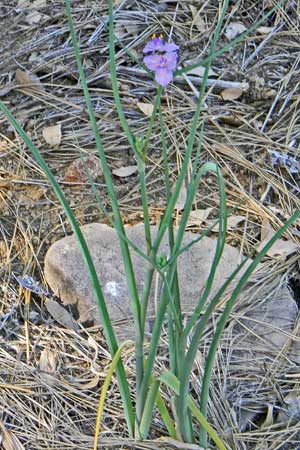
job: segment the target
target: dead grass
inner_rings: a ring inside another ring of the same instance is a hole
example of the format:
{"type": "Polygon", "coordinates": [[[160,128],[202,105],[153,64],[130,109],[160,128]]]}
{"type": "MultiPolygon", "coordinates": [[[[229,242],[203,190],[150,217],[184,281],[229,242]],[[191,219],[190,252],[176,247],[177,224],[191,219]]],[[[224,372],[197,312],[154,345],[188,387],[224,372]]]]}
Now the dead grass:
{"type": "MultiPolygon", "coordinates": [[[[12,273],[33,275],[43,282],[43,256],[50,244],[70,231],[63,212],[41,171],[21,140],[14,133],[4,118],[0,115],[0,276],[2,291],[0,295],[0,315],[7,318],[4,326],[0,325],[0,396],[1,419],[4,429],[28,449],[86,449],[92,446],[99,390],[110,360],[101,333],[93,329],[77,332],[58,327],[51,321],[40,298],[32,296],[27,317],[22,294],[18,292],[12,273]],[[53,372],[45,373],[39,368],[46,349],[53,362],[53,372]],[[24,333],[28,323],[28,338],[24,333]]],[[[261,224],[267,220],[275,230],[299,207],[299,173],[292,174],[283,166],[272,166],[269,149],[299,159],[300,130],[299,123],[299,29],[300,3],[290,0],[264,24],[270,30],[254,33],[235,49],[214,61],[202,115],[206,121],[201,163],[211,159],[218,161],[224,171],[229,206],[235,208],[234,214],[244,216],[246,220],[229,230],[228,242],[237,246],[246,254],[252,254],[260,241],[261,224]],[[226,87],[232,87],[232,82],[247,85],[246,92],[235,101],[223,101],[220,92],[226,87]]],[[[40,8],[17,8],[16,0],[0,7],[3,26],[0,32],[1,59],[0,64],[0,97],[23,125],[60,181],[80,223],[104,220],[86,182],[76,188],[64,181],[64,173],[69,164],[83,153],[96,153],[71,45],[63,2],[51,0],[40,8]],[[42,136],[43,128],[58,123],[62,125],[62,142],[56,149],[47,145],[42,136]],[[17,68],[36,76],[40,83],[35,90],[22,86],[14,79],[17,68]],[[36,23],[29,24],[32,12],[41,14],[36,23]]],[[[282,354],[272,353],[268,357],[271,369],[258,381],[254,372],[249,374],[247,385],[259,402],[260,420],[242,432],[237,427],[235,401],[242,398],[241,391],[229,400],[224,389],[231,379],[238,387],[246,366],[228,366],[235,342],[229,332],[238,319],[234,312],[218,356],[210,402],[210,420],[222,436],[227,436],[228,449],[294,449],[300,447],[299,426],[293,423],[278,423],[266,420],[268,410],[279,404],[278,389],[284,398],[297,389],[299,366],[282,354]]],[[[115,20],[117,37],[139,58],[145,42],[153,32],[163,32],[180,46],[180,64],[205,56],[217,18],[219,1],[177,2],[165,1],[117,1],[115,20]],[[191,6],[195,7],[201,18],[193,17],[191,6]]],[[[112,169],[134,163],[115,111],[109,72],[107,20],[107,6],[105,1],[73,1],[73,16],[88,81],[106,153],[112,169]]],[[[189,124],[194,112],[199,78],[190,76],[180,78],[165,92],[162,103],[173,179],[177,176],[189,132],[189,124]]],[[[129,57],[121,46],[117,46],[118,79],[124,111],[136,135],[145,133],[149,121],[138,108],[137,102],[153,103],[155,84],[129,57]]],[[[101,436],[101,448],[176,448],[170,442],[159,440],[166,432],[159,417],[155,416],[151,442],[133,443],[127,439],[117,386],[115,379],[108,394],[101,436]]],[[[164,203],[159,125],[155,124],[150,146],[148,182],[153,222],[158,222],[164,203]]],[[[114,179],[125,222],[133,223],[141,221],[138,181],[135,175],[125,179],[114,179]]],[[[266,259],[263,284],[287,283],[290,277],[298,284],[299,263],[297,253],[288,258],[266,259]]],[[[241,22],[248,28],[274,1],[235,0],[231,2],[225,24],[241,22]]],[[[212,208],[211,218],[216,215],[218,204],[217,185],[209,175],[202,184],[195,202],[195,209],[212,208]]],[[[217,312],[200,349],[192,383],[198,394],[203,356],[214,328],[217,312]]],[[[129,375],[133,379],[133,355],[130,349],[124,358],[129,375]]],[[[163,338],[157,369],[168,365],[163,338]]],[[[284,237],[299,243],[299,226],[294,226],[284,237]]],[[[109,205],[103,179],[98,179],[97,186],[105,205],[109,205]]],[[[205,228],[206,222],[194,226],[195,232],[205,228]]],[[[219,44],[220,48],[228,42],[223,33],[219,44]]],[[[270,414],[276,417],[278,413],[274,408],[270,414]]]]}

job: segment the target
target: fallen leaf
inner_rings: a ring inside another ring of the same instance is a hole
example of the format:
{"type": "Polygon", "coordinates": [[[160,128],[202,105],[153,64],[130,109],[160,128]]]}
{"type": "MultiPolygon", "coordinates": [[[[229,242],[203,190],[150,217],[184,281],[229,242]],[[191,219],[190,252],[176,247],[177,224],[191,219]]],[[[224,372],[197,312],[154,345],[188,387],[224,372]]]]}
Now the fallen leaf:
{"type": "Polygon", "coordinates": [[[59,124],[52,126],[43,128],[42,133],[43,136],[47,144],[51,146],[57,146],[60,144],[62,135],[61,130],[61,124],[59,124]]]}
{"type": "Polygon", "coordinates": [[[225,33],[226,38],[231,41],[232,40],[240,34],[247,30],[247,29],[242,23],[238,22],[231,22],[227,27],[225,33]]]}
{"type": "Polygon", "coordinates": [[[139,52],[135,49],[131,48],[133,49],[130,49],[130,52],[134,58],[138,59],[139,57],[139,52]]]}
{"type": "MultiPolygon", "coordinates": [[[[24,128],[28,121],[28,116],[27,111],[25,108],[23,111],[19,111],[16,115],[16,119],[20,125],[24,128]]],[[[6,130],[8,131],[6,132],[11,132],[15,133],[15,130],[12,124],[9,124],[6,130]]],[[[28,90],[24,88],[24,89],[21,90],[25,93],[30,92],[28,91],[33,92],[33,90],[29,89],[28,90]]]]}
{"type": "Polygon", "coordinates": [[[230,126],[237,127],[238,127],[244,124],[243,120],[242,120],[240,115],[236,114],[232,114],[234,115],[223,115],[218,117],[218,120],[230,126]]]}
{"type": "Polygon", "coordinates": [[[4,240],[0,240],[0,268],[3,262],[3,264],[4,264],[8,258],[9,252],[9,250],[5,241],[4,240]]]}
{"type": "Polygon", "coordinates": [[[276,422],[277,423],[289,422],[290,424],[295,422],[297,421],[298,423],[300,416],[300,400],[299,391],[296,387],[292,391],[287,394],[284,398],[284,406],[279,412],[276,422]]]}
{"type": "MultiPolygon", "coordinates": [[[[243,216],[229,216],[227,219],[227,230],[232,230],[236,229],[237,225],[239,225],[243,220],[244,222],[246,218],[243,216]]],[[[219,230],[219,223],[216,223],[212,230],[214,232],[218,232],[219,230]]],[[[210,220],[209,225],[213,225],[211,224],[215,221],[211,221],[210,220]]]]}
{"type": "Polygon", "coordinates": [[[43,8],[47,6],[46,0],[36,0],[32,3],[31,8],[40,9],[38,8],[43,8]]]}
{"type": "Polygon", "coordinates": [[[151,116],[153,112],[154,106],[150,103],[146,103],[138,102],[137,105],[139,109],[143,112],[145,116],[150,117],[152,117],[151,116]]]}
{"type": "Polygon", "coordinates": [[[42,17],[42,15],[37,11],[33,11],[26,15],[25,19],[28,24],[31,25],[39,23],[42,17]]]}
{"type": "Polygon", "coordinates": [[[273,425],[274,411],[274,405],[270,404],[268,404],[268,408],[266,417],[262,425],[263,429],[265,427],[271,427],[269,426],[273,425]]]}
{"type": "MultiPolygon", "coordinates": [[[[186,73],[187,75],[198,76],[203,77],[205,71],[205,67],[201,66],[199,66],[197,67],[192,69],[186,73]]],[[[209,69],[208,74],[208,76],[217,76],[217,74],[211,69],[209,69]]]]}
{"type": "Polygon", "coordinates": [[[93,336],[89,336],[87,342],[91,348],[95,351],[95,353],[93,361],[95,364],[97,360],[98,362],[98,357],[99,347],[97,343],[92,337],[93,336]]]}
{"type": "Polygon", "coordinates": [[[204,20],[200,15],[199,12],[195,6],[190,5],[190,8],[192,13],[193,21],[193,25],[195,25],[201,33],[207,30],[206,24],[204,20]]]}
{"type": "Polygon", "coordinates": [[[56,358],[54,352],[50,350],[45,348],[46,349],[43,349],[40,356],[39,367],[41,371],[46,373],[49,374],[54,374],[56,370],[56,358]]]}
{"type": "Polygon", "coordinates": [[[34,91],[44,91],[43,85],[41,83],[38,77],[35,75],[27,71],[26,72],[21,70],[22,69],[17,69],[16,72],[15,76],[17,83],[21,85],[21,87],[34,91]]]}
{"type": "MultiPolygon", "coordinates": [[[[280,256],[287,256],[299,250],[299,246],[295,242],[288,240],[278,239],[268,251],[267,255],[271,257],[280,256]]],[[[271,238],[275,235],[276,231],[272,227],[269,221],[267,219],[263,221],[261,229],[261,236],[260,243],[257,247],[257,252],[260,252],[264,246],[268,243],[271,238]]]]}
{"type": "Polygon", "coordinates": [[[73,383],[73,386],[77,386],[75,387],[82,390],[87,390],[95,388],[98,384],[101,376],[97,375],[96,376],[86,383],[78,383],[80,382],[73,383]]]}
{"type": "MultiPolygon", "coordinates": [[[[180,441],[170,437],[166,437],[164,436],[156,439],[156,442],[163,443],[165,448],[167,444],[178,449],[182,449],[182,441],[180,441]]],[[[199,446],[198,444],[185,444],[184,447],[187,450],[204,450],[204,448],[199,446]]],[[[211,449],[206,449],[209,450],[211,449]]]]}
{"type": "Polygon", "coordinates": [[[272,227],[268,219],[264,219],[261,226],[261,233],[260,240],[261,242],[265,242],[272,238],[274,236],[275,232],[275,231],[272,227]]]}
{"type": "Polygon", "coordinates": [[[47,384],[51,386],[55,383],[55,379],[53,377],[56,371],[56,356],[53,351],[50,350],[45,348],[46,349],[43,349],[40,356],[39,367],[41,372],[41,376],[47,384]]]}
{"type": "Polygon", "coordinates": [[[257,30],[260,34],[268,34],[274,30],[276,28],[274,27],[260,26],[262,27],[258,27],[257,30]]]}
{"type": "Polygon", "coordinates": [[[221,96],[224,101],[231,101],[237,99],[243,95],[243,90],[239,88],[227,88],[221,92],[221,96]]]}
{"type": "Polygon", "coordinates": [[[138,170],[137,166],[133,165],[129,166],[123,167],[116,169],[115,168],[112,172],[114,175],[121,178],[130,176],[137,172],[137,168],[138,170]]]}
{"type": "Polygon", "coordinates": [[[8,83],[5,85],[0,86],[0,97],[7,95],[15,86],[14,87],[14,83],[8,83]]]}
{"type": "Polygon", "coordinates": [[[199,226],[207,219],[213,208],[208,208],[206,209],[200,209],[193,211],[191,211],[189,216],[187,224],[188,226],[195,225],[199,226]]]}
{"type": "Polygon", "coordinates": [[[121,40],[125,38],[127,34],[127,33],[123,25],[118,22],[117,22],[114,33],[117,38],[121,40]]]}
{"type": "Polygon", "coordinates": [[[61,305],[56,301],[49,298],[47,298],[45,302],[45,305],[47,310],[54,320],[64,327],[68,329],[71,329],[76,330],[76,323],[69,312],[61,305]]]}
{"type": "Polygon", "coordinates": [[[87,182],[89,179],[87,175],[87,171],[93,181],[94,181],[103,174],[102,165],[100,159],[93,155],[85,156],[81,158],[76,159],[70,164],[66,171],[64,180],[67,182],[76,183],[87,182]]]}
{"type": "Polygon", "coordinates": [[[0,151],[2,154],[3,156],[3,153],[9,149],[9,147],[8,142],[4,140],[0,140],[0,151]]]}
{"type": "Polygon", "coordinates": [[[21,288],[31,292],[33,292],[39,295],[48,295],[48,291],[41,286],[41,284],[29,275],[25,274],[24,276],[15,276],[16,281],[17,281],[21,288]]]}
{"type": "Polygon", "coordinates": [[[30,7],[31,5],[29,0],[19,0],[17,5],[16,7],[17,9],[21,8],[19,9],[24,9],[30,7]]]}
{"type": "Polygon", "coordinates": [[[213,148],[216,152],[236,159],[240,158],[240,154],[236,147],[219,143],[217,144],[213,144],[213,148]]]}
{"type": "Polygon", "coordinates": [[[32,62],[37,61],[41,59],[39,55],[39,53],[34,51],[35,52],[32,52],[29,58],[29,61],[32,62]]]}
{"type": "Polygon", "coordinates": [[[274,98],[276,96],[277,92],[276,90],[272,89],[264,89],[261,91],[261,95],[262,99],[274,98]]]}
{"type": "Polygon", "coordinates": [[[138,36],[139,34],[140,27],[139,26],[135,21],[131,21],[131,22],[124,23],[124,27],[128,34],[135,35],[133,36],[138,36]]]}
{"type": "Polygon", "coordinates": [[[229,216],[227,219],[227,229],[230,230],[234,229],[242,222],[246,220],[247,219],[243,216],[229,216]]]}
{"type": "Polygon", "coordinates": [[[299,250],[299,246],[295,243],[293,241],[289,240],[278,239],[276,242],[267,253],[267,255],[271,257],[280,256],[287,256],[294,253],[298,250],[299,250]]]}
{"type": "Polygon", "coordinates": [[[39,201],[44,195],[46,191],[45,187],[36,185],[25,185],[22,190],[19,200],[21,203],[24,202],[29,202],[27,201],[35,202],[39,201]]]}

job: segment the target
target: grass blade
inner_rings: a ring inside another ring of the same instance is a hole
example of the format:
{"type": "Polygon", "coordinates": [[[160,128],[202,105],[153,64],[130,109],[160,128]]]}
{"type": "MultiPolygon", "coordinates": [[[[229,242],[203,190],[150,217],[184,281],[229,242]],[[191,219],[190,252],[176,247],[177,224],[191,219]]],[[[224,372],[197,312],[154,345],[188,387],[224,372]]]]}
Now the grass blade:
{"type": "Polygon", "coordinates": [[[95,430],[93,450],[97,450],[99,436],[100,432],[101,420],[103,412],[104,404],[108,388],[112,377],[114,372],[115,371],[123,350],[126,346],[134,342],[126,339],[121,345],[116,352],[113,358],[108,372],[106,376],[103,384],[99,401],[97,414],[95,430]]]}

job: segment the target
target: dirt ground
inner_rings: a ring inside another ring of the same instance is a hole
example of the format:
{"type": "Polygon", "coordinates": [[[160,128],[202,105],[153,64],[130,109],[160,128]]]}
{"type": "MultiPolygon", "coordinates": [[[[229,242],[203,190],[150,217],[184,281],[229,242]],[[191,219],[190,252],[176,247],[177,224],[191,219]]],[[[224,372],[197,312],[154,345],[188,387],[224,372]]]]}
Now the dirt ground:
{"type": "MultiPolygon", "coordinates": [[[[92,328],[79,334],[61,327],[52,320],[43,304],[43,298],[35,294],[25,299],[14,276],[29,274],[44,285],[43,259],[49,245],[72,231],[64,212],[44,174],[26,146],[4,116],[0,114],[0,391],[0,437],[9,434],[15,448],[38,449],[86,449],[92,447],[99,390],[110,360],[105,344],[98,330],[92,328]],[[43,372],[41,365],[47,357],[60,372],[59,382],[43,372]]],[[[287,1],[240,44],[213,60],[201,118],[206,119],[200,165],[209,160],[218,161],[225,178],[228,207],[234,209],[229,221],[227,242],[239,248],[244,255],[254,255],[263,238],[261,229],[276,230],[299,208],[300,137],[299,90],[300,0],[287,1]]],[[[89,122],[72,47],[64,4],[61,0],[0,1],[1,24],[0,31],[0,98],[22,125],[47,162],[60,184],[80,224],[107,220],[95,200],[88,181],[71,183],[67,175],[73,161],[85,155],[96,155],[97,151],[89,122]],[[45,138],[45,128],[59,125],[61,132],[59,143],[52,145],[45,138]]],[[[180,46],[180,68],[207,56],[221,1],[211,0],[181,1],[115,0],[115,33],[120,43],[116,43],[118,83],[125,115],[135,135],[145,135],[150,118],[141,110],[155,100],[156,82],[124,51],[124,45],[141,63],[143,47],[153,33],[162,33],[180,46]]],[[[108,50],[108,9],[106,1],[71,1],[74,24],[92,100],[109,165],[112,171],[134,165],[135,161],[119,122],[115,108],[111,84],[108,50]]],[[[165,91],[162,100],[172,182],[176,180],[184,154],[201,81],[200,71],[177,78],[165,91]]],[[[257,423],[243,433],[236,431],[233,439],[228,439],[228,449],[300,449],[299,426],[294,424],[261,426],[257,423]]],[[[230,0],[217,50],[229,44],[235,31],[248,29],[274,6],[274,0],[230,0]]],[[[296,222],[284,236],[285,244],[265,260],[272,272],[291,287],[297,300],[300,294],[298,253],[286,251],[293,244],[299,244],[300,226],[296,222]]],[[[147,164],[147,177],[152,223],[158,223],[165,204],[159,121],[154,124],[147,164]]],[[[111,400],[105,412],[101,448],[137,448],[127,439],[117,387],[114,380],[111,400]]],[[[140,223],[142,218],[138,176],[134,173],[124,177],[112,175],[125,224],[140,223]]],[[[195,217],[188,227],[198,232],[206,227],[217,214],[219,197],[216,181],[213,176],[205,176],[194,203],[195,217]]],[[[166,433],[159,419],[155,419],[150,442],[141,444],[139,448],[172,448],[172,444],[156,440],[166,433]]],[[[110,207],[104,179],[100,174],[96,179],[97,191],[109,212],[110,207]]],[[[132,349],[128,354],[128,370],[132,372],[132,349]]],[[[181,211],[177,211],[174,220],[179,220],[181,211]]]]}

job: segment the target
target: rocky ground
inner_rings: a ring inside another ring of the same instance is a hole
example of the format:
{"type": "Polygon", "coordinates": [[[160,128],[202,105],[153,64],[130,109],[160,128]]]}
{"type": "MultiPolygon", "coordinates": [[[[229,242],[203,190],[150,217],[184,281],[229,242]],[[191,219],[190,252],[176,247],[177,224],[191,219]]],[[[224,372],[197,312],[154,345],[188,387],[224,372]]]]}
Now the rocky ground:
{"type": "MultiPolygon", "coordinates": [[[[25,145],[4,116],[0,114],[0,381],[1,435],[16,448],[37,449],[86,449],[92,445],[99,392],[110,360],[104,339],[96,326],[84,330],[77,324],[78,312],[67,309],[69,327],[55,320],[46,306],[46,298],[36,293],[22,293],[15,277],[29,275],[47,290],[43,259],[51,244],[72,232],[64,212],[43,173],[25,145]]],[[[259,28],[233,49],[213,61],[202,116],[206,121],[200,164],[212,159],[219,163],[225,178],[228,206],[231,210],[227,242],[242,255],[254,256],[259,248],[299,206],[299,1],[286,1],[280,9],[261,24],[259,28]]],[[[295,223],[264,260],[264,275],[256,278],[232,316],[217,361],[210,407],[211,419],[231,449],[297,449],[300,445],[299,428],[293,419],[298,418],[298,380],[297,337],[297,307],[292,297],[299,299],[299,224],[295,223]],[[251,346],[247,332],[257,320],[256,311],[264,311],[264,318],[270,317],[263,308],[273,297],[274,315],[285,318],[276,298],[291,304],[292,318],[289,325],[269,325],[287,339],[269,353],[266,362],[262,357],[268,350],[258,349],[258,341],[266,339],[256,327],[257,340],[253,345],[259,353],[248,354],[245,362],[239,351],[251,346]],[[235,411],[252,389],[251,403],[255,414],[244,427],[238,425],[235,411]],[[239,383],[249,365],[249,360],[259,361],[259,371],[251,370],[245,386],[239,383]],[[242,349],[237,348],[232,336],[244,329],[242,349]],[[235,389],[225,392],[224,386],[230,376],[235,389]],[[259,298],[253,296],[259,285],[262,290],[259,298]]],[[[70,40],[64,4],[59,0],[1,2],[0,61],[0,98],[16,117],[44,157],[62,187],[79,223],[107,222],[93,195],[89,182],[81,178],[80,157],[89,158],[98,193],[109,213],[110,205],[90,126],[70,40]]],[[[180,67],[207,56],[220,1],[157,2],[124,0],[115,2],[115,31],[120,43],[116,44],[118,81],[126,119],[136,134],[145,134],[156,91],[156,85],[141,66],[126,54],[123,45],[141,62],[143,46],[152,34],[162,32],[180,46],[180,67]]],[[[124,221],[131,226],[142,222],[141,205],[136,165],[116,114],[111,85],[108,51],[107,1],[73,1],[72,12],[77,36],[101,136],[113,177],[124,221]]],[[[163,94],[162,107],[167,136],[172,184],[180,171],[201,78],[201,69],[176,80],[163,94]]],[[[249,28],[273,6],[273,1],[230,0],[218,49],[232,41],[234,34],[249,28]]],[[[147,184],[149,191],[151,222],[157,225],[165,204],[159,121],[154,124],[147,164],[147,184]]],[[[188,229],[196,234],[205,229],[217,215],[219,198],[215,177],[207,176],[202,183],[196,198],[188,229]]],[[[105,413],[102,448],[135,448],[126,437],[119,395],[114,381],[105,413]]],[[[157,417],[151,436],[152,442],[141,444],[141,448],[167,448],[158,439],[166,433],[157,417]]],[[[202,360],[199,355],[192,382],[197,392],[202,360]]],[[[128,374],[133,377],[132,348],[127,355],[128,374]]],[[[162,367],[165,359],[164,340],[157,366],[162,367]]],[[[182,208],[178,203],[174,223],[180,220],[182,208]]],[[[213,322],[205,337],[210,340],[213,322]]],[[[59,295],[53,300],[59,304],[59,295]]]]}

